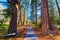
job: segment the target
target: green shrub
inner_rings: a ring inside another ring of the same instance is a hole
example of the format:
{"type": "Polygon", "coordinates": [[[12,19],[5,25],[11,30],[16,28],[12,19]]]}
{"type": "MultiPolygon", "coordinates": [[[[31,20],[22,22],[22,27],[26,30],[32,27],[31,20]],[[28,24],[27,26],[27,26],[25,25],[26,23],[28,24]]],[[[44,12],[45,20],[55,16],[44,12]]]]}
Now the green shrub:
{"type": "Polygon", "coordinates": [[[59,25],[60,25],[60,17],[59,17],[55,19],[55,23],[59,25]]]}

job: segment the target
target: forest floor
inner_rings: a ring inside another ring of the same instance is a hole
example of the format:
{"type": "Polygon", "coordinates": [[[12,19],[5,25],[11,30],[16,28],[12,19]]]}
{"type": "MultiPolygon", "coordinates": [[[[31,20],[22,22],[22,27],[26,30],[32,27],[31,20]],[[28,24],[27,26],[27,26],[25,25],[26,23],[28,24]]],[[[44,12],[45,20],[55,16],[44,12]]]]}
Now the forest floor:
{"type": "Polygon", "coordinates": [[[46,36],[41,36],[40,31],[41,30],[36,31],[38,30],[34,30],[34,31],[36,34],[39,40],[60,40],[60,34],[55,33],[57,34],[50,34],[46,36]]]}
{"type": "MultiPolygon", "coordinates": [[[[36,33],[38,40],[60,40],[60,34],[50,34],[46,36],[40,36],[41,34],[40,35],[40,30],[36,30],[38,29],[34,30],[34,29],[32,30],[36,33]]],[[[28,30],[27,31],[27,27],[25,27],[25,29],[19,37],[15,38],[11,38],[1,39],[4,40],[24,40],[25,38],[25,36],[28,30]]],[[[24,29],[22,28],[20,29],[16,30],[18,31],[24,29]]],[[[60,31],[59,30],[59,32],[60,32],[60,31]]]]}
{"type": "Polygon", "coordinates": [[[28,26],[24,27],[23,26],[17,29],[17,30],[19,33],[21,29],[22,31],[24,28],[24,30],[20,35],[20,32],[18,37],[17,37],[5,38],[0,38],[0,40],[24,40],[24,37],[26,33],[27,29],[26,27],[28,26]]]}

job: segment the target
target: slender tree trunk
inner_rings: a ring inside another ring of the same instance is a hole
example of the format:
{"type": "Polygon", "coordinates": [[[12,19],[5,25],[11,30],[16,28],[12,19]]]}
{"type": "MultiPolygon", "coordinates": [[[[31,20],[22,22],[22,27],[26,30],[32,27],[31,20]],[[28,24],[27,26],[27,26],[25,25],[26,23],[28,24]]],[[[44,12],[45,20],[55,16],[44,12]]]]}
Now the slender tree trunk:
{"type": "Polygon", "coordinates": [[[32,20],[34,23],[34,15],[35,17],[34,12],[34,7],[33,5],[33,10],[31,11],[33,11],[32,16],[32,20]]]}
{"type": "Polygon", "coordinates": [[[21,6],[20,8],[20,12],[18,21],[18,25],[21,25],[22,24],[21,15],[21,6]]]}
{"type": "Polygon", "coordinates": [[[41,34],[44,35],[48,35],[49,25],[49,16],[48,5],[48,0],[41,0],[41,14],[42,12],[41,16],[42,20],[41,19],[42,25],[41,29],[42,27],[41,31],[41,34]]]}
{"type": "Polygon", "coordinates": [[[23,26],[25,22],[25,7],[24,9],[24,14],[23,18],[24,16],[23,21],[23,26]]]}
{"type": "Polygon", "coordinates": [[[53,6],[54,1],[53,3],[54,0],[50,1],[52,0],[49,1],[50,5],[50,11],[49,9],[50,13],[49,23],[50,27],[48,28],[52,31],[53,31],[54,23],[54,19],[53,21],[54,17],[54,4],[53,6]],[[52,20],[52,18],[53,18],[53,19],[52,20]]]}
{"type": "Polygon", "coordinates": [[[23,20],[22,16],[22,12],[20,15],[21,21],[21,25],[23,25],[23,23],[22,20],[23,22],[22,18],[23,20]]]}
{"type": "Polygon", "coordinates": [[[35,0],[35,9],[36,21],[36,26],[37,24],[37,0],[35,0]]]}
{"type": "Polygon", "coordinates": [[[32,18],[32,22],[34,22],[34,4],[32,7],[32,13],[31,14],[32,18]]]}
{"type": "Polygon", "coordinates": [[[10,23],[10,26],[8,30],[8,33],[16,33],[17,31],[17,10],[16,3],[13,7],[13,12],[10,23]]]}
{"type": "Polygon", "coordinates": [[[59,17],[60,15],[60,10],[57,0],[54,1],[56,1],[57,9],[58,7],[59,17]]]}
{"type": "Polygon", "coordinates": [[[21,14],[21,24],[23,27],[23,16],[22,18],[23,14],[21,14]]]}
{"type": "Polygon", "coordinates": [[[27,23],[25,24],[28,24],[28,6],[27,9],[27,23]]]}
{"type": "Polygon", "coordinates": [[[31,6],[31,10],[33,11],[31,11],[32,23],[34,22],[34,0],[32,0],[31,6]]]}

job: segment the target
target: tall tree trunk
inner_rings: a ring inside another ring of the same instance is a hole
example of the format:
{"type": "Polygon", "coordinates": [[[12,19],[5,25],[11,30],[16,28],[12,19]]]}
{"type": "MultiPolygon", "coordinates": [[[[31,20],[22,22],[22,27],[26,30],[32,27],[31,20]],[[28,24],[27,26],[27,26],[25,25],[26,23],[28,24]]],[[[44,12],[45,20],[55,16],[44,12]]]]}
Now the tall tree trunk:
{"type": "Polygon", "coordinates": [[[24,13],[23,16],[24,14],[23,19],[23,26],[25,22],[25,7],[24,9],[24,13]]]}
{"type": "Polygon", "coordinates": [[[36,21],[36,26],[37,24],[37,0],[35,0],[35,9],[36,21]]]}
{"type": "Polygon", "coordinates": [[[16,8],[17,4],[16,3],[13,7],[13,12],[10,23],[10,26],[8,30],[8,33],[16,33],[17,31],[17,6],[16,8]]]}
{"type": "Polygon", "coordinates": [[[60,10],[57,0],[54,1],[56,1],[57,9],[58,7],[59,17],[60,15],[60,10]]]}
{"type": "Polygon", "coordinates": [[[34,7],[35,9],[34,5],[34,1],[36,0],[32,0],[31,3],[31,10],[33,11],[31,11],[32,23],[34,22],[34,15],[35,17],[34,12],[34,7]]]}
{"type": "Polygon", "coordinates": [[[21,16],[21,6],[20,8],[20,12],[18,22],[19,27],[22,23],[21,16]]]}
{"type": "Polygon", "coordinates": [[[41,14],[42,12],[41,16],[42,20],[41,19],[42,25],[41,29],[42,27],[41,31],[41,34],[44,35],[48,35],[49,25],[49,16],[48,5],[48,0],[41,0],[41,14]]]}
{"type": "Polygon", "coordinates": [[[50,5],[49,3],[50,8],[49,6],[50,10],[49,9],[50,14],[49,23],[50,26],[49,28],[52,32],[53,31],[54,23],[54,0],[50,1],[52,0],[49,0],[50,5]]]}
{"type": "Polygon", "coordinates": [[[28,23],[28,6],[27,9],[27,19],[26,26],[28,23]]]}

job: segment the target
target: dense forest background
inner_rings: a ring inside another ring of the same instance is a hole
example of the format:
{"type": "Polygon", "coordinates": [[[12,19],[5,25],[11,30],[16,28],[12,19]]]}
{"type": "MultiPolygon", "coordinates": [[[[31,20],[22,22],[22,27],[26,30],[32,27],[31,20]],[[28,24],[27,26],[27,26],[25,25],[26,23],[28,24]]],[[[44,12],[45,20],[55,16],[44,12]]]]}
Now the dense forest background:
{"type": "Polygon", "coordinates": [[[0,0],[0,6],[1,4],[0,8],[1,6],[0,11],[0,34],[14,33],[17,32],[18,29],[21,28],[25,28],[25,26],[30,25],[34,28],[38,28],[40,30],[41,28],[41,32],[43,35],[47,35],[49,32],[47,31],[51,30],[52,31],[56,29],[59,30],[60,28],[60,0],[17,0],[13,1],[15,0],[11,1],[7,0],[6,1],[2,1],[0,0]]]}

